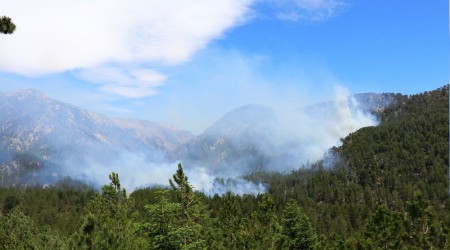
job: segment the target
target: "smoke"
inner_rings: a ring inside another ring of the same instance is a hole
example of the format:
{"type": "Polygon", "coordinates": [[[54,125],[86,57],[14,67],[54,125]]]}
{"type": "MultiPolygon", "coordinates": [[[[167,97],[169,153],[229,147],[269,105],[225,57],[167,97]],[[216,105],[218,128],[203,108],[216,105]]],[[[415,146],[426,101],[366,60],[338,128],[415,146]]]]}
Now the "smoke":
{"type": "MultiPolygon", "coordinates": [[[[59,177],[69,176],[99,187],[108,183],[108,175],[112,172],[118,172],[122,185],[129,191],[154,184],[167,186],[175,171],[178,163],[182,163],[190,182],[194,188],[208,195],[221,194],[228,192],[239,194],[256,194],[266,192],[267,186],[262,183],[253,183],[242,178],[253,172],[265,171],[286,173],[322,159],[331,147],[340,145],[340,139],[362,127],[376,125],[377,121],[374,116],[362,110],[357,102],[344,87],[336,86],[334,101],[301,108],[294,107],[290,110],[286,109],[278,109],[257,105],[246,106],[230,112],[197,137],[172,151],[157,147],[149,148],[147,144],[140,144],[130,138],[120,138],[132,135],[110,128],[110,132],[102,131],[106,137],[100,140],[85,138],[83,133],[76,133],[74,138],[64,129],[53,129],[54,136],[43,141],[44,145],[51,145],[57,150],[56,154],[47,153],[48,161],[54,165],[42,171],[42,176],[51,176],[45,184],[49,184],[59,177]]],[[[56,113],[51,117],[47,117],[52,127],[62,123],[58,121],[56,113]]],[[[97,123],[107,118],[86,115],[82,117],[94,117],[97,123]]],[[[37,148],[38,152],[52,152],[51,147],[45,149],[37,148]]],[[[95,131],[92,123],[87,131],[95,131]]]]}
{"type": "Polygon", "coordinates": [[[263,171],[286,173],[322,159],[330,148],[341,144],[340,139],[363,127],[377,125],[378,121],[374,116],[360,108],[357,102],[344,87],[336,86],[334,101],[301,108],[283,109],[277,109],[259,105],[250,105],[239,108],[230,112],[195,139],[176,150],[176,159],[185,163],[188,168],[194,168],[201,167],[206,169],[208,174],[222,178],[236,178],[256,172],[263,171]]]}
{"type": "Polygon", "coordinates": [[[297,166],[293,166],[289,164],[282,170],[292,170],[292,167],[298,167],[298,164],[305,164],[308,162],[315,162],[323,158],[324,154],[333,146],[339,146],[341,143],[340,139],[357,130],[363,127],[370,126],[374,126],[378,124],[376,117],[369,113],[363,112],[358,103],[350,94],[348,90],[340,86],[335,86],[334,101],[329,103],[325,103],[303,109],[294,115],[284,114],[282,115],[280,124],[286,125],[282,129],[272,128],[276,131],[280,131],[280,136],[272,138],[275,142],[287,146],[287,154],[297,161],[297,166]]]}
{"type": "MultiPolygon", "coordinates": [[[[242,178],[253,172],[263,171],[287,173],[291,171],[318,161],[325,159],[328,165],[333,165],[334,157],[328,153],[330,148],[342,144],[340,139],[365,126],[374,126],[378,124],[376,117],[362,109],[346,88],[336,85],[334,101],[299,109],[283,110],[256,105],[252,105],[237,109],[227,114],[198,137],[184,145],[174,151],[176,160],[172,157],[172,163],[159,165],[166,178],[161,178],[164,182],[159,184],[167,184],[167,180],[175,170],[176,163],[181,162],[195,189],[203,192],[208,195],[221,194],[228,192],[239,194],[258,194],[266,191],[267,186],[261,183],[253,183],[242,178]]],[[[148,168],[147,173],[154,171],[151,163],[148,168]]],[[[127,156],[125,162],[133,158],[127,156]]],[[[148,178],[144,181],[148,183],[152,180],[148,178]]]]}
{"type": "MultiPolygon", "coordinates": [[[[97,154],[85,153],[83,160],[71,158],[67,158],[59,164],[64,167],[65,171],[61,175],[77,179],[89,184],[97,188],[107,183],[107,177],[112,172],[119,173],[121,184],[127,191],[131,192],[139,188],[150,186],[168,186],[171,179],[177,168],[178,162],[170,162],[162,160],[164,153],[159,151],[159,159],[155,159],[155,153],[150,159],[147,154],[134,152],[117,150],[115,154],[105,157],[105,155],[97,154]]],[[[241,195],[246,194],[251,194],[255,195],[266,191],[266,187],[260,183],[256,184],[235,175],[231,176],[220,176],[213,173],[205,168],[185,168],[185,172],[189,179],[189,181],[195,190],[200,191],[210,196],[217,194],[221,195],[227,192],[230,192],[241,195]]]]}
{"type": "Polygon", "coordinates": [[[187,175],[191,177],[190,179],[191,183],[195,189],[201,191],[207,195],[212,196],[215,194],[223,195],[227,192],[229,192],[240,195],[246,194],[250,194],[255,195],[266,192],[266,186],[261,183],[254,183],[246,180],[241,177],[237,176],[222,176],[212,173],[205,168],[198,167],[196,168],[187,170],[187,175]]]}
{"type": "Polygon", "coordinates": [[[291,161],[281,165],[277,164],[272,167],[279,171],[288,171],[311,162],[315,162],[322,159],[329,149],[334,146],[339,146],[341,143],[340,139],[357,130],[363,127],[370,126],[374,126],[378,124],[376,117],[361,110],[357,102],[350,94],[347,89],[336,85],[334,101],[320,104],[299,110],[292,115],[288,113],[280,113],[277,126],[270,128],[274,132],[271,138],[275,145],[280,145],[279,155],[288,155],[286,159],[291,161]]]}
{"type": "Polygon", "coordinates": [[[124,186],[130,190],[151,184],[167,185],[169,180],[175,172],[178,162],[182,163],[191,183],[195,189],[203,192],[208,195],[221,194],[228,192],[239,194],[256,194],[265,192],[267,188],[264,184],[247,181],[242,177],[253,172],[264,171],[287,173],[291,171],[318,161],[326,157],[331,162],[328,152],[331,147],[340,145],[343,137],[363,127],[377,125],[378,121],[373,115],[362,111],[358,103],[350,94],[348,90],[340,86],[335,86],[335,96],[333,101],[303,108],[296,108],[292,110],[283,110],[254,105],[232,111],[194,140],[182,146],[189,149],[175,159],[165,152],[153,153],[151,157],[143,153],[125,152],[116,153],[107,161],[95,159],[87,162],[86,167],[72,172],[76,175],[97,183],[104,181],[109,172],[114,171],[119,173],[124,186]]]}

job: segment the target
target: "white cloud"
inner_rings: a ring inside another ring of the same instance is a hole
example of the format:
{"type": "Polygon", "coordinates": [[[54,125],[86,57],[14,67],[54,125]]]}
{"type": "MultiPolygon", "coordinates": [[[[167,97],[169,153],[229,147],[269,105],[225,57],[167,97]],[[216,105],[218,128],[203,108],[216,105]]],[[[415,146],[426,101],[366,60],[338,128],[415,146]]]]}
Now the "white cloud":
{"type": "Polygon", "coordinates": [[[273,4],[277,10],[275,16],[279,19],[289,21],[321,21],[333,17],[338,13],[347,7],[348,4],[342,0],[268,0],[273,4]]]}
{"type": "Polygon", "coordinates": [[[98,68],[93,68],[82,70],[77,74],[79,77],[90,82],[101,84],[101,90],[125,97],[132,98],[138,98],[152,95],[156,93],[155,88],[163,84],[166,76],[160,73],[150,69],[125,69],[117,67],[96,67],[98,68]]]}
{"type": "Polygon", "coordinates": [[[256,5],[251,9],[253,3],[261,2],[269,5],[269,14],[285,20],[322,20],[333,16],[347,4],[340,0],[200,0],[194,1],[172,0],[159,1],[155,0],[80,0],[76,1],[62,0],[42,0],[38,1],[22,0],[0,0],[3,14],[11,16],[18,27],[13,35],[0,37],[0,70],[28,76],[36,76],[71,71],[86,81],[98,84],[97,89],[107,93],[128,98],[138,98],[154,95],[168,77],[162,73],[160,69],[176,65],[189,61],[193,54],[205,47],[211,40],[218,39],[228,30],[254,17],[255,11],[259,10],[256,5]]]}
{"type": "Polygon", "coordinates": [[[100,87],[104,90],[128,97],[146,96],[155,93],[155,88],[165,77],[156,71],[140,71],[145,63],[164,65],[175,65],[186,61],[197,51],[203,48],[210,41],[221,37],[226,30],[242,23],[248,13],[251,0],[200,0],[196,1],[168,0],[163,1],[151,0],[80,0],[76,1],[60,0],[42,0],[38,1],[20,0],[11,1],[0,0],[3,13],[11,17],[18,27],[12,36],[2,36],[0,40],[0,70],[29,76],[64,72],[77,69],[87,69],[91,80],[104,81],[108,83],[100,87]],[[102,67],[111,63],[116,65],[117,69],[106,69],[102,67]],[[94,75],[94,69],[99,70],[98,75],[94,75]],[[124,73],[120,68],[132,71],[124,73]]]}

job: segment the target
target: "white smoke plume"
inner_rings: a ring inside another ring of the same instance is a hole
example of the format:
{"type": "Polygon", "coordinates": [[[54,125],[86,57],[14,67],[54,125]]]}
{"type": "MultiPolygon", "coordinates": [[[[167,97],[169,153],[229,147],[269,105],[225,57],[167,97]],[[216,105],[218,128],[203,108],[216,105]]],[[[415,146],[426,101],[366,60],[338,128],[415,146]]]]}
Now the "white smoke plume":
{"type": "MultiPolygon", "coordinates": [[[[375,117],[361,110],[357,102],[344,87],[337,86],[335,90],[335,98],[333,102],[326,103],[299,110],[289,111],[279,111],[272,109],[274,115],[263,121],[252,121],[261,125],[250,133],[239,133],[231,145],[246,145],[250,143],[265,160],[265,165],[257,167],[258,161],[250,156],[246,156],[245,160],[239,159],[233,155],[219,167],[213,165],[208,157],[201,158],[194,162],[190,161],[188,155],[181,159],[169,160],[163,152],[151,156],[141,153],[119,151],[106,160],[96,158],[96,154],[91,154],[85,161],[85,167],[79,168],[79,162],[75,161],[63,163],[67,166],[72,166],[70,172],[72,176],[96,183],[105,183],[108,174],[112,171],[118,172],[125,187],[131,191],[139,187],[155,184],[160,185],[168,185],[168,181],[176,171],[177,163],[181,162],[190,181],[194,188],[209,195],[222,194],[229,192],[240,194],[256,194],[265,192],[267,187],[261,183],[253,183],[241,178],[255,171],[269,171],[286,173],[322,159],[331,147],[341,145],[340,139],[362,127],[378,125],[375,117]]],[[[251,125],[245,123],[244,117],[235,116],[240,125],[246,128],[251,125]]],[[[220,161],[229,151],[219,152],[213,161],[220,161]]],[[[227,132],[237,129],[224,127],[227,132]]]]}
{"type": "MultiPolygon", "coordinates": [[[[122,184],[129,191],[149,185],[167,185],[175,172],[178,162],[182,164],[191,183],[195,189],[210,195],[232,192],[238,194],[258,194],[266,191],[267,186],[262,183],[253,183],[244,179],[244,176],[257,171],[269,171],[286,173],[322,159],[331,147],[340,145],[340,139],[362,127],[377,125],[375,117],[362,110],[355,99],[343,87],[336,87],[334,101],[304,108],[289,110],[274,109],[257,105],[237,109],[226,115],[202,134],[178,148],[187,147],[192,150],[184,154],[177,155],[167,149],[149,148],[147,144],[139,146],[132,140],[127,143],[121,144],[95,143],[95,140],[87,140],[81,132],[73,139],[65,129],[57,133],[58,129],[52,127],[62,122],[56,112],[48,122],[54,130],[56,136],[42,142],[46,145],[53,146],[57,154],[48,158],[54,166],[61,166],[60,170],[53,167],[44,170],[43,176],[68,176],[99,186],[108,183],[107,175],[114,171],[119,173],[122,184]]],[[[59,107],[62,103],[55,103],[41,96],[41,106],[45,109],[50,102],[59,107]]],[[[85,119],[108,120],[95,115],[84,115],[85,119]]],[[[131,135],[113,133],[117,140],[127,142],[126,138],[116,138],[121,135],[125,137],[131,135]]],[[[64,108],[75,112],[76,107],[64,108]]],[[[26,118],[20,126],[26,127],[26,118]]],[[[54,178],[43,184],[49,184],[54,178]]],[[[73,129],[77,128],[73,122],[73,129]]]]}

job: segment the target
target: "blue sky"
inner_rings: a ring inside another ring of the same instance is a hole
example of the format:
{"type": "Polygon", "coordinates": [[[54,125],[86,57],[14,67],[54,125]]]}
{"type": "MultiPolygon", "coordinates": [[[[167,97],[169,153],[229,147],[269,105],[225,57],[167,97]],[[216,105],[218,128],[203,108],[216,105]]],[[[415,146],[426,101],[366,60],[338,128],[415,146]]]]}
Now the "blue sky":
{"type": "Polygon", "coordinates": [[[434,89],[449,82],[449,50],[448,1],[314,0],[204,0],[193,3],[189,1],[102,0],[82,1],[42,0],[38,4],[23,0],[12,1],[0,0],[4,14],[10,16],[17,25],[17,31],[12,35],[0,36],[0,91],[10,91],[26,88],[33,88],[43,91],[53,98],[111,116],[144,119],[166,122],[198,133],[230,110],[249,103],[256,103],[286,108],[298,107],[332,98],[334,85],[345,86],[351,93],[372,92],[397,92],[411,94],[434,89]]]}

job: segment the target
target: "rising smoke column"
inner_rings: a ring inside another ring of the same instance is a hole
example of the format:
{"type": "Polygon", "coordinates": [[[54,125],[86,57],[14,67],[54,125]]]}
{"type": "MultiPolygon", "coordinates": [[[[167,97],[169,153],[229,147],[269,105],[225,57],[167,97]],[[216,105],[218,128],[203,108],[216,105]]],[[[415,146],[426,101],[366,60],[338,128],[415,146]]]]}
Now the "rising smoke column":
{"type": "MultiPolygon", "coordinates": [[[[245,128],[257,124],[251,133],[235,133],[238,137],[227,138],[232,146],[245,145],[249,142],[255,143],[254,147],[261,157],[267,159],[262,169],[254,165],[258,162],[250,156],[250,160],[231,159],[218,167],[208,168],[209,162],[196,161],[195,167],[187,169],[192,174],[191,179],[197,188],[209,194],[217,193],[222,194],[228,191],[240,194],[248,193],[253,194],[264,192],[266,187],[262,184],[249,182],[241,177],[255,171],[266,171],[286,173],[318,161],[324,158],[331,147],[341,145],[340,139],[363,127],[377,125],[378,121],[373,115],[363,112],[358,103],[350,94],[347,89],[336,85],[334,101],[316,106],[313,110],[304,109],[291,111],[272,109],[272,113],[267,113],[268,109],[264,107],[263,117],[258,117],[262,120],[252,121],[248,124],[242,124],[238,123],[240,127],[245,128]],[[269,120],[263,120],[264,116],[269,120]],[[262,127],[258,123],[263,123],[262,127]]],[[[231,115],[240,122],[248,120],[248,109],[243,113],[241,118],[238,112],[231,115]]],[[[219,158],[230,151],[225,151],[215,156],[219,158]]],[[[258,112],[257,107],[252,105],[249,109],[258,112]]],[[[223,140],[219,132],[218,135],[219,141],[223,140]]]]}

